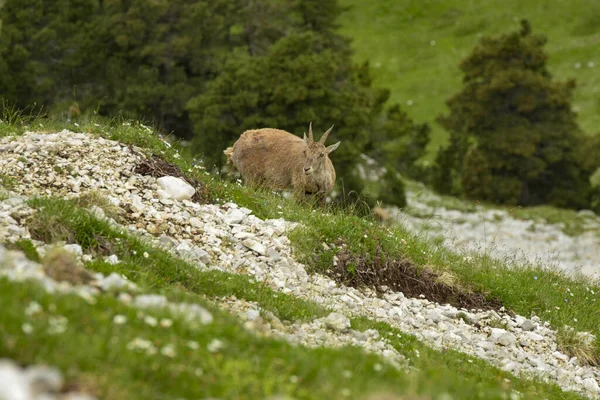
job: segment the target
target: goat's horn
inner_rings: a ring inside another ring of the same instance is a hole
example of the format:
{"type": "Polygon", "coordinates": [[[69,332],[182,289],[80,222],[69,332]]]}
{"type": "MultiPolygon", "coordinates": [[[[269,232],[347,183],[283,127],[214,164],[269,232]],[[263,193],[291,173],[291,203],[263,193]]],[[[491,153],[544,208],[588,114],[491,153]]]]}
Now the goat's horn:
{"type": "Polygon", "coordinates": [[[332,130],[334,126],[333,124],[323,135],[320,140],[320,143],[323,144],[324,144],[329,134],[332,130]]]}
{"type": "Polygon", "coordinates": [[[309,138],[310,142],[314,142],[312,128],[312,120],[309,124],[309,138]]]}

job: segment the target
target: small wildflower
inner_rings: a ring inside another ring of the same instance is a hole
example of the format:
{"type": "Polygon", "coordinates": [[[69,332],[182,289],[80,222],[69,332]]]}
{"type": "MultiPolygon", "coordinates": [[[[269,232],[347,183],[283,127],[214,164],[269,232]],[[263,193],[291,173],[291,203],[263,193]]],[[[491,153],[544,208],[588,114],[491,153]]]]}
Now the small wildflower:
{"type": "Polygon", "coordinates": [[[190,349],[195,350],[199,349],[199,343],[195,341],[191,341],[191,340],[187,342],[187,345],[190,349]]]}
{"type": "Polygon", "coordinates": [[[194,372],[196,376],[200,377],[201,376],[205,373],[204,372],[201,368],[196,368],[194,372]]]}
{"type": "Polygon", "coordinates": [[[343,373],[344,378],[350,379],[353,375],[352,371],[348,370],[344,370],[343,373]]]}
{"type": "Polygon", "coordinates": [[[127,322],[127,317],[123,315],[118,314],[113,317],[113,323],[118,324],[116,325],[121,325],[127,322]]]}
{"type": "Polygon", "coordinates": [[[538,276],[534,276],[534,278],[533,276],[534,280],[538,280],[538,276]]]}
{"type": "Polygon", "coordinates": [[[374,370],[378,372],[382,370],[383,368],[382,364],[376,363],[373,368],[374,368],[374,370]]]}
{"type": "Polygon", "coordinates": [[[221,340],[217,339],[213,339],[207,346],[207,350],[212,353],[213,353],[217,352],[225,347],[224,343],[221,340]]]}
{"type": "Polygon", "coordinates": [[[151,341],[144,339],[138,337],[129,343],[128,342],[127,348],[130,350],[138,350],[145,351],[148,355],[153,355],[157,353],[157,349],[151,341]]]}
{"type": "Polygon", "coordinates": [[[173,322],[172,320],[166,318],[162,318],[160,322],[160,326],[164,328],[168,328],[172,326],[173,322]]]}
{"type": "Polygon", "coordinates": [[[350,389],[348,388],[343,388],[341,391],[342,396],[346,397],[350,397],[352,393],[350,389]]]}
{"type": "Polygon", "coordinates": [[[158,322],[157,319],[151,316],[148,316],[144,317],[144,322],[148,325],[152,326],[153,327],[157,326],[158,322]]]}
{"type": "Polygon", "coordinates": [[[29,335],[33,332],[33,328],[34,329],[32,325],[28,323],[24,323],[21,328],[23,332],[27,335],[29,335]]]}
{"type": "Polygon", "coordinates": [[[176,354],[175,348],[173,344],[167,344],[169,345],[165,345],[161,350],[161,354],[162,354],[167,357],[173,358],[177,355],[176,354]]]}
{"type": "Polygon", "coordinates": [[[143,255],[144,258],[149,258],[149,256],[148,252],[144,252],[143,255]]]}
{"type": "Polygon", "coordinates": [[[405,245],[407,244],[406,240],[403,238],[402,237],[401,242],[404,246],[405,245]]]}
{"type": "Polygon", "coordinates": [[[291,375],[289,378],[290,383],[295,384],[299,383],[298,382],[298,377],[295,375],[291,375]]]}
{"type": "Polygon", "coordinates": [[[33,301],[32,300],[25,310],[25,314],[29,316],[36,314],[42,311],[42,307],[37,302],[33,301]]]}
{"type": "Polygon", "coordinates": [[[49,322],[48,334],[61,334],[65,332],[67,330],[68,322],[67,318],[63,316],[59,316],[55,317],[50,317],[49,322]]]}

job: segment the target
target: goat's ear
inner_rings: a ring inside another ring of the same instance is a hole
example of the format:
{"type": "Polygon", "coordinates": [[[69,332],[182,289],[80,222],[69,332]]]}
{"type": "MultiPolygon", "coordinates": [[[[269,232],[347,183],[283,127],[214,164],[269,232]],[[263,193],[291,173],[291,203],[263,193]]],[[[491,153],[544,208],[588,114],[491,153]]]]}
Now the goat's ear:
{"type": "Polygon", "coordinates": [[[337,149],[341,142],[338,142],[334,144],[327,147],[326,150],[326,151],[328,154],[332,152],[337,149]]]}
{"type": "Polygon", "coordinates": [[[306,144],[308,144],[308,139],[306,135],[306,133],[304,133],[303,139],[306,144]]]}

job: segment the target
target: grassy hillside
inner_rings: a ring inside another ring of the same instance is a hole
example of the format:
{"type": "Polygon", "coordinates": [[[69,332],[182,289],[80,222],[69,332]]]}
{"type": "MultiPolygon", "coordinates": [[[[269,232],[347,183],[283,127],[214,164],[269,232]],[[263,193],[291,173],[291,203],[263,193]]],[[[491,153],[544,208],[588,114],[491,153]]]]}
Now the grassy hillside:
{"type": "MultiPolygon", "coordinates": [[[[174,304],[182,301],[207,307],[216,319],[213,325],[197,329],[173,313],[155,310],[142,314],[120,301],[114,292],[99,293],[93,302],[69,294],[50,295],[31,283],[24,284],[0,278],[0,301],[9,311],[0,316],[0,358],[9,357],[23,364],[49,363],[65,370],[68,384],[88,387],[101,398],[119,399],[232,398],[264,398],[276,394],[287,394],[296,399],[339,398],[366,398],[373,390],[386,388],[399,395],[423,394],[425,399],[582,398],[575,393],[561,391],[556,385],[516,376],[471,355],[446,348],[437,351],[413,335],[374,316],[358,313],[350,318],[353,330],[376,329],[415,369],[408,372],[381,365],[381,359],[347,346],[340,349],[312,349],[257,335],[244,329],[245,324],[220,308],[224,298],[253,302],[288,325],[328,315],[331,309],[311,299],[277,291],[239,271],[234,274],[216,270],[202,270],[136,236],[91,215],[79,202],[49,197],[28,200],[28,205],[37,211],[25,223],[37,239],[47,243],[74,242],[96,258],[84,264],[90,271],[121,274],[138,287],[141,294],[161,294],[174,304]],[[49,332],[48,327],[61,315],[69,324],[60,336],[49,332]],[[114,265],[98,257],[114,253],[121,262],[114,265]],[[218,351],[208,347],[216,338],[227,345],[218,351]],[[167,319],[169,324],[158,327],[155,321],[167,319]],[[27,312],[35,302],[38,313],[27,312]]],[[[25,121],[5,117],[11,124],[0,122],[0,137],[14,138],[35,127],[52,132],[68,128],[128,144],[134,144],[180,168],[189,177],[203,182],[215,203],[233,201],[252,210],[258,218],[283,218],[303,224],[288,234],[295,257],[303,261],[311,273],[319,272],[336,277],[331,268],[336,258],[348,275],[339,278],[341,287],[381,270],[376,280],[359,285],[400,284],[401,278],[387,277],[381,263],[418,272],[419,279],[405,278],[419,292],[406,297],[437,296],[440,288],[451,288],[447,301],[461,303],[464,297],[495,299],[522,316],[538,315],[558,329],[557,348],[569,354],[586,355],[592,365],[599,363],[600,347],[585,348],[586,354],[572,334],[561,328],[567,323],[577,330],[599,334],[597,300],[600,288],[594,283],[568,279],[564,276],[535,267],[516,269],[484,256],[468,258],[439,247],[420,235],[413,235],[399,225],[385,226],[336,208],[321,214],[268,192],[254,191],[193,167],[192,161],[139,124],[116,120],[106,125],[102,120],[80,121],[78,125],[41,120],[25,121]],[[436,280],[428,292],[421,285],[428,277],[436,280]]],[[[20,184],[17,173],[6,167],[0,175],[0,186],[14,191],[20,184]]],[[[40,259],[29,240],[11,245],[26,252],[31,259],[40,259]]],[[[16,161],[23,163],[33,162],[35,155],[24,151],[16,161]]],[[[488,327],[506,327],[501,320],[491,319],[488,327]]],[[[469,318],[463,313],[456,313],[456,319],[469,318]]],[[[47,271],[50,262],[43,260],[47,271]]]]}
{"type": "Polygon", "coordinates": [[[446,141],[446,133],[433,119],[445,110],[445,100],[460,89],[461,79],[458,63],[470,53],[482,35],[495,35],[519,29],[518,21],[524,17],[531,21],[534,33],[545,33],[549,41],[545,49],[550,53],[549,68],[556,79],[576,78],[578,83],[573,104],[582,127],[589,135],[599,132],[600,118],[600,2],[593,0],[507,0],[502,2],[487,0],[377,0],[368,2],[360,0],[340,0],[341,4],[350,7],[341,20],[341,31],[352,39],[358,61],[369,60],[375,71],[376,83],[392,90],[392,101],[401,103],[413,118],[420,122],[426,121],[432,123],[433,133],[430,148],[434,150],[446,141]]]}

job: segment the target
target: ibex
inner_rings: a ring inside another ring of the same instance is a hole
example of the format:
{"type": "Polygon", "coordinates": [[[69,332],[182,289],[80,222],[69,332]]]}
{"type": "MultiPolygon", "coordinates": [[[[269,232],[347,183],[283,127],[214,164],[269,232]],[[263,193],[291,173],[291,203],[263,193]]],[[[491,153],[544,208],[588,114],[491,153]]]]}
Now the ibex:
{"type": "Polygon", "coordinates": [[[312,123],[310,123],[308,138],[305,133],[303,139],[286,131],[268,128],[245,131],[235,143],[224,151],[227,157],[227,162],[233,165],[234,170],[238,170],[246,184],[254,186],[262,186],[277,190],[292,189],[297,197],[302,198],[308,195],[315,195],[322,200],[333,188],[336,178],[335,170],[328,155],[339,147],[340,141],[325,148],[325,142],[333,126],[326,131],[318,142],[313,140],[312,123]]]}

